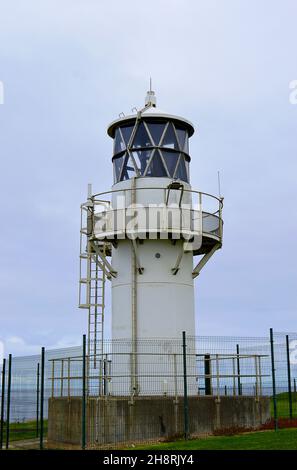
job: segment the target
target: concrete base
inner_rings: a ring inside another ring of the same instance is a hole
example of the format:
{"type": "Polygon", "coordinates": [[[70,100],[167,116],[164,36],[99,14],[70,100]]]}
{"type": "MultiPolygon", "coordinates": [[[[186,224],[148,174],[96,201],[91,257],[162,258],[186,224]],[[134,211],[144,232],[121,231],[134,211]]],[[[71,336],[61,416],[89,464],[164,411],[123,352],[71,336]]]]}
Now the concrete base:
{"type": "MultiPolygon", "coordinates": [[[[154,440],[182,435],[184,430],[183,411],[183,399],[179,397],[177,401],[172,397],[163,397],[137,397],[132,404],[129,397],[88,398],[87,407],[87,447],[115,446],[121,444],[154,440]]],[[[210,434],[219,429],[236,428],[256,428],[270,419],[270,401],[268,397],[259,398],[242,396],[238,397],[224,396],[218,401],[216,397],[196,396],[198,397],[189,397],[189,423],[191,435],[210,434]]],[[[81,412],[81,397],[63,397],[49,399],[48,430],[48,448],[79,448],[81,444],[82,417],[81,412]]]]}

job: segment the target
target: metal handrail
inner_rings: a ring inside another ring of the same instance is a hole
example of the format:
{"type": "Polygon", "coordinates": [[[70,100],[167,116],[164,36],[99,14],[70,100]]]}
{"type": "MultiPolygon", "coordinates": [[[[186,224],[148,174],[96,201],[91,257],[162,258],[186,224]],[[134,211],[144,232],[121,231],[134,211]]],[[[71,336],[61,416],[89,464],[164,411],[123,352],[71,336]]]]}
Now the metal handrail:
{"type": "MultiPolygon", "coordinates": [[[[259,358],[264,358],[270,356],[266,354],[235,354],[227,353],[221,354],[213,353],[208,355],[210,356],[208,360],[214,360],[218,357],[219,360],[228,360],[234,358],[244,359],[259,358]]],[[[184,353],[171,353],[165,352],[159,351],[161,352],[140,352],[134,353],[141,356],[147,356],[145,355],[154,356],[169,356],[173,355],[182,357],[184,353]]],[[[72,360],[75,362],[78,360],[82,360],[84,356],[70,356],[58,358],[51,358],[47,360],[50,362],[60,362],[68,360],[72,360]]],[[[134,354],[130,352],[114,352],[110,351],[110,352],[103,353],[109,356],[113,356],[129,355],[134,354]]],[[[205,353],[194,353],[187,352],[187,357],[193,356],[198,357],[205,357],[205,353]]],[[[87,357],[91,358],[95,355],[91,354],[87,357]]]]}
{"type": "MultiPolygon", "coordinates": [[[[102,192],[92,195],[90,199],[93,203],[99,202],[101,203],[105,202],[109,202],[111,201],[98,200],[95,198],[105,195],[109,194],[120,193],[128,191],[133,192],[131,191],[148,190],[162,190],[166,191],[169,189],[165,187],[148,186],[150,187],[129,188],[115,189],[114,189],[107,191],[102,192]]],[[[183,188],[183,191],[186,192],[190,193],[197,194],[202,197],[204,196],[209,197],[218,201],[219,205],[219,209],[212,213],[210,214],[214,215],[216,214],[223,209],[223,204],[224,198],[222,197],[218,197],[211,194],[191,189],[183,188]]]]}

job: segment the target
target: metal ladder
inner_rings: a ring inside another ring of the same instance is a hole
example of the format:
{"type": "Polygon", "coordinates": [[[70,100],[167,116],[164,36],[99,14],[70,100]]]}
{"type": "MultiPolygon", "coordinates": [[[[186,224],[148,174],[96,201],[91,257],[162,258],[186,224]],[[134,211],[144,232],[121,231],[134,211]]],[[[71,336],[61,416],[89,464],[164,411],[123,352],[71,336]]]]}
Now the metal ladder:
{"type": "Polygon", "coordinates": [[[89,361],[89,367],[96,369],[102,367],[103,359],[104,316],[105,304],[105,291],[106,273],[103,265],[99,261],[98,255],[93,248],[93,243],[101,252],[105,252],[105,243],[98,241],[91,241],[90,236],[91,234],[88,225],[93,209],[91,205],[83,204],[81,208],[80,250],[79,300],[79,308],[88,309],[88,327],[87,350],[89,361]]]}
{"type": "Polygon", "coordinates": [[[88,281],[89,284],[87,288],[89,292],[88,336],[88,355],[92,362],[95,369],[97,368],[97,359],[102,363],[103,357],[103,348],[104,326],[105,289],[106,276],[105,271],[100,268],[98,264],[98,255],[94,254],[91,254],[89,263],[90,275],[88,281]]]}

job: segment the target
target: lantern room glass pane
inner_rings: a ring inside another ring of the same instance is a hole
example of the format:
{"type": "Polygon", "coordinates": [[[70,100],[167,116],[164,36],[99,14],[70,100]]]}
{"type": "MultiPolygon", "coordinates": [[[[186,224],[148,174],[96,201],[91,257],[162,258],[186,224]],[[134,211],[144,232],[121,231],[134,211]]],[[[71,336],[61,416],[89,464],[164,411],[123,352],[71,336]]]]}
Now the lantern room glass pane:
{"type": "Polygon", "coordinates": [[[125,153],[124,155],[118,158],[116,158],[113,160],[114,172],[115,180],[117,183],[120,179],[120,174],[123,163],[125,157],[125,153]]]}
{"type": "Polygon", "coordinates": [[[148,161],[150,158],[153,151],[154,150],[141,150],[137,151],[133,151],[132,153],[138,169],[141,176],[143,176],[145,172],[147,165],[148,161]]]}
{"type": "Polygon", "coordinates": [[[187,173],[187,181],[190,181],[190,167],[189,162],[186,158],[185,162],[187,173]]]}
{"type": "Polygon", "coordinates": [[[170,176],[173,177],[174,177],[174,175],[177,163],[179,157],[179,153],[177,152],[162,150],[162,154],[164,159],[170,176]]]}
{"type": "Polygon", "coordinates": [[[146,176],[155,177],[166,177],[168,176],[159,152],[160,151],[156,150],[149,165],[146,175],[146,176]]]}
{"type": "Polygon", "coordinates": [[[117,128],[115,132],[114,145],[114,154],[116,154],[125,150],[126,146],[124,141],[119,130],[119,128],[117,128]]]}
{"type": "Polygon", "coordinates": [[[139,122],[141,123],[139,124],[134,138],[132,148],[139,147],[153,146],[153,144],[151,141],[144,125],[143,122],[139,122]]]}
{"type": "Polygon", "coordinates": [[[185,163],[185,159],[183,153],[182,155],[181,153],[180,158],[175,174],[175,178],[188,182],[188,180],[186,168],[185,163]]]}
{"type": "Polygon", "coordinates": [[[129,142],[129,140],[131,136],[132,131],[134,126],[132,125],[133,126],[129,125],[131,126],[121,126],[121,132],[126,145],[127,146],[129,142]]]}
{"type": "Polygon", "coordinates": [[[188,154],[188,134],[187,130],[176,125],[175,127],[179,142],[180,148],[182,150],[187,152],[188,154]]]}
{"type": "Polygon", "coordinates": [[[121,175],[121,181],[129,179],[133,177],[137,176],[133,161],[131,158],[127,153],[126,155],[123,168],[121,175]]]}
{"type": "Polygon", "coordinates": [[[155,146],[159,146],[166,124],[162,123],[149,123],[151,122],[147,123],[150,133],[154,141],[155,146]]]}
{"type": "Polygon", "coordinates": [[[175,133],[172,123],[170,122],[166,130],[165,134],[163,138],[160,146],[177,150],[179,150],[179,146],[175,133]]]}

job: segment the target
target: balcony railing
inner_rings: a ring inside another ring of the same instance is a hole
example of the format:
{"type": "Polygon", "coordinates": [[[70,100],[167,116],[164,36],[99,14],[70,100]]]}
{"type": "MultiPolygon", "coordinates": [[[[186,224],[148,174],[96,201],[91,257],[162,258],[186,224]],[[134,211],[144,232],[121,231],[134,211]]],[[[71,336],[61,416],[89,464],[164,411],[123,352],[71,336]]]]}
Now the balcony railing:
{"type": "Polygon", "coordinates": [[[181,185],[176,187],[172,186],[167,188],[151,187],[121,189],[108,191],[96,194],[90,197],[86,203],[82,204],[82,210],[85,214],[86,223],[81,227],[85,234],[94,239],[101,239],[143,238],[181,238],[193,242],[198,250],[203,237],[211,238],[221,243],[223,231],[222,211],[223,205],[223,199],[209,194],[185,188],[181,185]]]}

